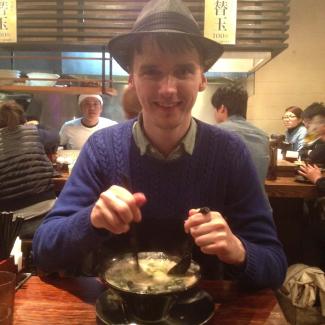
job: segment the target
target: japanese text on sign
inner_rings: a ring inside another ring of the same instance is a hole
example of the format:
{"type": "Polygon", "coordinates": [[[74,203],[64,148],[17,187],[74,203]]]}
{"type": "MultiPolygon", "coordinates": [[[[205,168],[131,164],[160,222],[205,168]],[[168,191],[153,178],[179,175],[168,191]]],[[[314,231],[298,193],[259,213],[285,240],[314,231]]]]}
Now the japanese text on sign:
{"type": "Polygon", "coordinates": [[[205,0],[205,9],[204,32],[204,36],[211,39],[223,44],[236,44],[236,30],[237,8],[237,0],[205,0]]]}
{"type": "Polygon", "coordinates": [[[16,0],[0,0],[0,43],[12,42],[16,42],[17,40],[17,35],[16,12],[16,0]]]}

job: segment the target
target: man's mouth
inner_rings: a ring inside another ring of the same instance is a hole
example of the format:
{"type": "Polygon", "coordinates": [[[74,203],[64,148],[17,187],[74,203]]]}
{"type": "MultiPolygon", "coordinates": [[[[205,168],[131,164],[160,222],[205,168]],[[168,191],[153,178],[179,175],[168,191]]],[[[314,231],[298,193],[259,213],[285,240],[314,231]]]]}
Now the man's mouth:
{"type": "Polygon", "coordinates": [[[180,105],[180,101],[176,102],[167,103],[163,102],[155,102],[156,105],[162,108],[168,109],[173,108],[180,105]]]}

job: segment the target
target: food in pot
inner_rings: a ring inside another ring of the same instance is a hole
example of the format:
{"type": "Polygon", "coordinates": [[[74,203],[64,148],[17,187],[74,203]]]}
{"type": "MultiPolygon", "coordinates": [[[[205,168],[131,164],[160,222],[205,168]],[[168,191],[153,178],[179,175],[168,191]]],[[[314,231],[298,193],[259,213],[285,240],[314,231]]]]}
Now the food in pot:
{"type": "Polygon", "coordinates": [[[130,256],[126,256],[125,258],[115,260],[106,271],[104,276],[106,281],[111,285],[119,289],[137,293],[159,293],[179,291],[189,287],[196,283],[198,279],[198,265],[193,264],[184,275],[167,275],[168,271],[177,263],[163,254],[149,255],[141,256],[141,252],[139,256],[140,272],[135,267],[135,260],[130,256]]]}

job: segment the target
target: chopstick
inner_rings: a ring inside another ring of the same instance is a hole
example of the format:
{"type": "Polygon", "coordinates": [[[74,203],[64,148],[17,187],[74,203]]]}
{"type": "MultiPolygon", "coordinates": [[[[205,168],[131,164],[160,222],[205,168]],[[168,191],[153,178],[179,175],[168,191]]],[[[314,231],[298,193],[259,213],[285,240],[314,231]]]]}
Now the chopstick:
{"type": "MultiPolygon", "coordinates": [[[[132,254],[134,258],[135,262],[135,266],[138,272],[140,271],[139,259],[138,257],[139,247],[137,235],[137,231],[135,222],[131,222],[133,223],[130,223],[130,231],[129,229],[130,237],[130,242],[132,250],[132,254]]],[[[122,186],[126,188],[130,193],[134,193],[133,192],[130,180],[128,176],[124,174],[121,175],[122,181],[122,186]]]]}
{"type": "Polygon", "coordinates": [[[13,212],[2,212],[0,215],[0,259],[7,259],[10,255],[10,254],[20,230],[24,220],[22,217],[17,216],[15,217],[13,212]]]}

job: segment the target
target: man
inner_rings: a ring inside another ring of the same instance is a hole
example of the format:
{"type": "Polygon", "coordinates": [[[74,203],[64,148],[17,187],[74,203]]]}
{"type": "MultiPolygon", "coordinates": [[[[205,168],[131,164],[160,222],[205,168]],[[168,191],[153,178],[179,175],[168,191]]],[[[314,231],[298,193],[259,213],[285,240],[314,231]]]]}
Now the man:
{"type": "Polygon", "coordinates": [[[47,153],[50,157],[50,155],[56,153],[60,142],[60,139],[58,131],[50,130],[41,125],[38,118],[35,116],[31,115],[27,115],[26,118],[26,124],[29,125],[34,125],[37,127],[39,134],[40,140],[42,143],[44,147],[46,155],[47,153]]]}
{"type": "Polygon", "coordinates": [[[240,135],[246,144],[248,148],[256,168],[262,186],[264,187],[264,182],[267,174],[269,163],[269,139],[267,134],[262,130],[250,123],[246,119],[248,94],[246,90],[239,86],[234,84],[231,84],[226,86],[218,88],[214,93],[211,99],[212,104],[215,110],[215,119],[219,127],[230,130],[240,135]]]}
{"type": "Polygon", "coordinates": [[[306,144],[304,148],[300,150],[300,155],[305,159],[312,163],[325,164],[325,107],[323,103],[319,103],[315,102],[306,108],[303,113],[303,121],[307,129],[307,138],[310,138],[314,140],[306,144]]]}
{"type": "Polygon", "coordinates": [[[20,234],[20,238],[32,238],[35,230],[41,222],[44,215],[53,207],[56,197],[53,187],[52,179],[54,172],[53,166],[46,154],[40,138],[39,130],[33,125],[27,125],[23,109],[17,102],[8,100],[0,103],[0,211],[13,211],[15,215],[21,216],[24,220],[20,234]]]}
{"type": "Polygon", "coordinates": [[[308,159],[309,163],[300,167],[299,174],[306,178],[314,184],[316,185],[318,196],[317,200],[307,201],[308,205],[310,218],[311,222],[306,229],[303,244],[303,263],[320,267],[325,272],[325,178],[319,166],[325,166],[325,107],[323,103],[313,103],[304,110],[303,115],[304,122],[307,128],[309,136],[311,133],[314,138],[318,139],[314,144],[312,149],[308,154],[308,159]]]}
{"type": "Polygon", "coordinates": [[[127,119],[131,119],[137,117],[138,115],[141,111],[141,104],[140,104],[135,91],[134,88],[126,87],[123,92],[122,99],[122,108],[124,113],[124,117],[127,119]]]}
{"type": "Polygon", "coordinates": [[[193,256],[200,263],[203,278],[214,278],[219,276],[219,270],[224,269],[226,275],[253,287],[279,287],[285,277],[286,259],[276,235],[275,227],[247,149],[240,139],[224,131],[192,118],[191,111],[199,91],[204,91],[207,82],[204,74],[222,54],[222,46],[201,36],[199,28],[189,11],[180,0],[155,0],[147,3],[140,14],[131,32],[112,39],[109,45],[109,50],[117,62],[129,72],[129,86],[135,89],[142,107],[139,120],[130,120],[95,133],[86,143],[56,205],[34,237],[33,248],[37,265],[45,271],[76,270],[81,268],[86,257],[94,257],[94,252],[111,255],[123,251],[130,251],[129,238],[130,223],[136,222],[139,249],[143,251],[160,251],[182,254],[181,249],[188,236],[192,236],[195,242],[193,256]],[[211,213],[201,214],[199,207],[210,207],[211,213]]]}
{"type": "Polygon", "coordinates": [[[65,122],[60,131],[60,144],[68,149],[80,150],[90,135],[91,135],[96,131],[103,128],[116,124],[116,122],[112,120],[106,118],[100,117],[103,107],[103,101],[101,95],[80,95],[78,99],[78,103],[82,116],[83,117],[72,120],[65,122]]]}

